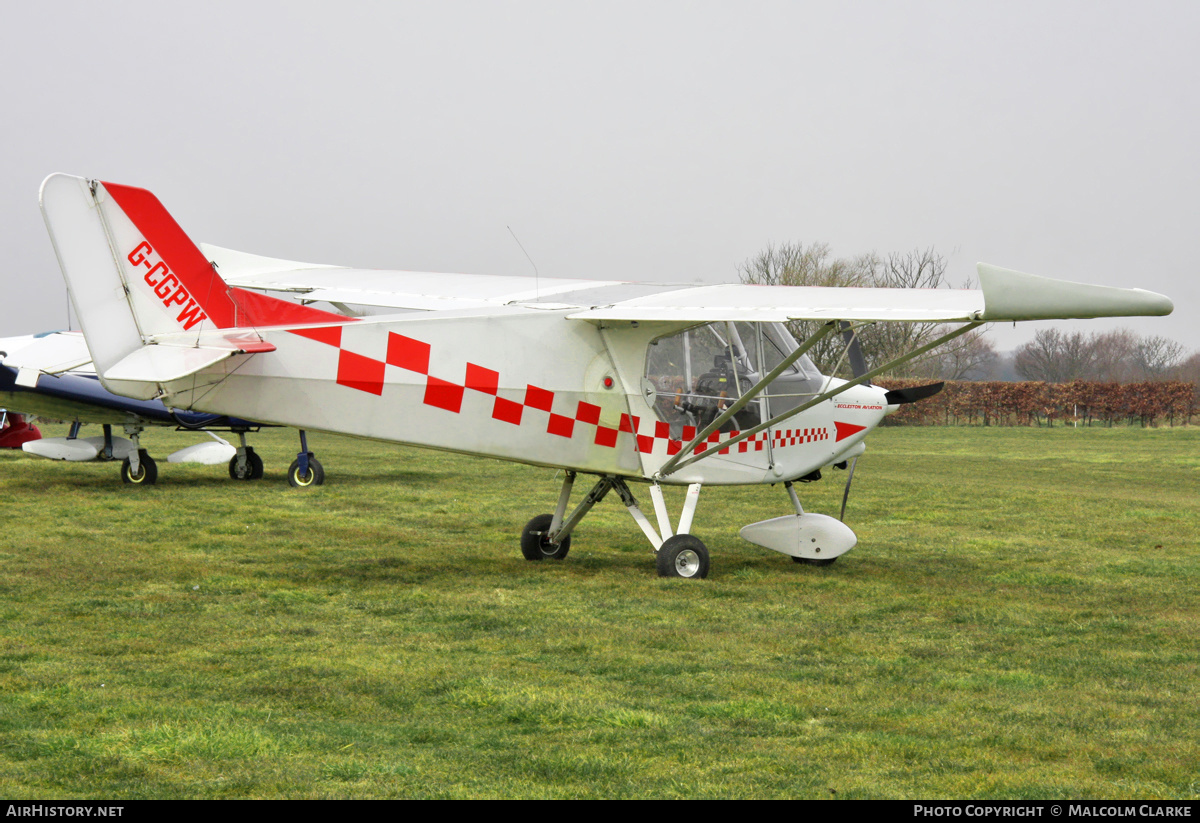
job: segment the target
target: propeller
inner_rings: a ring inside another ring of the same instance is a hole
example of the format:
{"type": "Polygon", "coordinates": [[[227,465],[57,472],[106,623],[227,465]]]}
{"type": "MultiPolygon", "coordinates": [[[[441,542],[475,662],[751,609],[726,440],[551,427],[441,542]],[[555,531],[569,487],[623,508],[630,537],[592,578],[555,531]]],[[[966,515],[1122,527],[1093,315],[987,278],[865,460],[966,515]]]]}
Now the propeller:
{"type": "Polygon", "coordinates": [[[922,386],[888,391],[885,396],[885,400],[888,405],[896,405],[916,402],[937,394],[944,388],[945,382],[939,382],[922,386]]]}

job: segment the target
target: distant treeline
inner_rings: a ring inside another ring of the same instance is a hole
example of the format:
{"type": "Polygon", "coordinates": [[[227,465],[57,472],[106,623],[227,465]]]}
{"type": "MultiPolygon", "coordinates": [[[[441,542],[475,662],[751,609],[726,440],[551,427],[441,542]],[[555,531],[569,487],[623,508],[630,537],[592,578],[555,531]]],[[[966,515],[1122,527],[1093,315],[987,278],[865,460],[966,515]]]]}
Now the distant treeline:
{"type": "MultiPolygon", "coordinates": [[[[943,391],[931,398],[904,406],[888,418],[888,423],[910,425],[1027,425],[1052,426],[1056,423],[1111,426],[1117,424],[1150,426],[1163,423],[1186,425],[1199,409],[1196,384],[1180,381],[1126,383],[1083,381],[1060,383],[1034,382],[948,381],[943,391]]],[[[876,381],[877,385],[890,389],[908,388],[931,382],[927,380],[904,378],[888,378],[876,381]]]]}

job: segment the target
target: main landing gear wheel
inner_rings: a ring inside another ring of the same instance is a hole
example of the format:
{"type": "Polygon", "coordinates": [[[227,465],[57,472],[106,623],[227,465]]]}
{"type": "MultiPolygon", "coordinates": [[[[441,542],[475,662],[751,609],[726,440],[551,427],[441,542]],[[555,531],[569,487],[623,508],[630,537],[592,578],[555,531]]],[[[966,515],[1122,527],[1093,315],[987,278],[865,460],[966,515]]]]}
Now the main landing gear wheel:
{"type": "Polygon", "coordinates": [[[698,538],[690,534],[674,535],[663,542],[656,555],[657,574],[661,577],[673,577],[695,579],[703,579],[708,575],[710,562],[708,550],[698,538]]]}
{"type": "Polygon", "coordinates": [[[522,553],[526,560],[533,561],[539,561],[545,559],[562,559],[567,556],[570,545],[570,536],[563,538],[561,542],[557,544],[551,543],[545,538],[553,519],[553,514],[544,514],[533,518],[525,527],[521,535],[520,543],[522,553]]]}
{"type": "Polygon", "coordinates": [[[138,473],[134,473],[131,468],[131,462],[128,457],[123,461],[121,469],[121,478],[124,483],[136,485],[152,485],[156,483],[157,477],[157,467],[155,462],[144,449],[138,451],[139,462],[138,473]]]}
{"type": "Polygon", "coordinates": [[[229,474],[232,479],[241,480],[253,480],[262,479],[264,472],[264,467],[262,459],[252,448],[246,447],[246,462],[244,470],[239,470],[239,460],[237,455],[231,458],[229,465],[229,474]]]}
{"type": "Polygon", "coordinates": [[[287,478],[290,485],[296,488],[307,488],[322,485],[324,481],[324,471],[322,465],[311,455],[308,459],[308,473],[306,477],[301,475],[299,458],[293,461],[288,470],[287,478]]]}
{"type": "Polygon", "coordinates": [[[833,564],[837,559],[836,557],[832,558],[826,558],[822,559],[816,558],[808,558],[791,556],[792,562],[799,564],[803,564],[820,567],[829,566],[833,564]]]}

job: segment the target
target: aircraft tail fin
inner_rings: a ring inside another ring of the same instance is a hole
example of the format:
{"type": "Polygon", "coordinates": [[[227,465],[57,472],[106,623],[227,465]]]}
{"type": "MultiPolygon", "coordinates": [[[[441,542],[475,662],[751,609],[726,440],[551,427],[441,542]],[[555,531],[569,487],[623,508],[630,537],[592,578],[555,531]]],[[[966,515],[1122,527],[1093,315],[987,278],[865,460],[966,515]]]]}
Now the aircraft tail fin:
{"type": "MultiPolygon", "coordinates": [[[[128,396],[151,397],[157,390],[153,384],[167,375],[176,376],[181,367],[173,361],[168,369],[143,370],[139,364],[164,358],[146,350],[164,336],[194,334],[197,345],[205,332],[237,329],[236,337],[243,341],[261,326],[346,321],[345,317],[227,286],[216,269],[152,193],[143,189],[55,173],[42,182],[41,207],[74,307],[102,382],[112,391],[128,396]],[[109,382],[145,382],[151,385],[114,387],[109,382]],[[106,381],[119,363],[122,367],[106,381]]],[[[270,350],[223,345],[209,357],[191,358],[198,370],[239,351],[270,350]]]]}

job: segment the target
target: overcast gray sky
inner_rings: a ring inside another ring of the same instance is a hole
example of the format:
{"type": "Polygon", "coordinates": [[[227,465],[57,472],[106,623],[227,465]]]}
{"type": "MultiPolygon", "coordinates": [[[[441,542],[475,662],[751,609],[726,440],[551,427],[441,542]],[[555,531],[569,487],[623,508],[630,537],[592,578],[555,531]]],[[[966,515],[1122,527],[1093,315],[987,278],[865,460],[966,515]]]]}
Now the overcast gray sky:
{"type": "MultiPolygon", "coordinates": [[[[1124,326],[1200,348],[1195,236],[1200,222],[1200,4],[1193,2],[446,2],[6,3],[0,38],[0,240],[5,251],[0,337],[65,326],[65,292],[36,201],[41,179],[55,170],[150,188],[194,239],[269,256],[369,267],[525,275],[532,269],[505,227],[512,226],[544,276],[714,282],[736,280],[736,266],[771,242],[827,242],[838,256],[933,247],[947,257],[956,283],[973,275],[977,260],[1061,279],[1158,290],[1176,301],[1172,318],[1092,321],[1070,327],[1101,331],[1124,326]]],[[[991,331],[998,348],[1013,348],[1045,323],[991,331]]]]}

